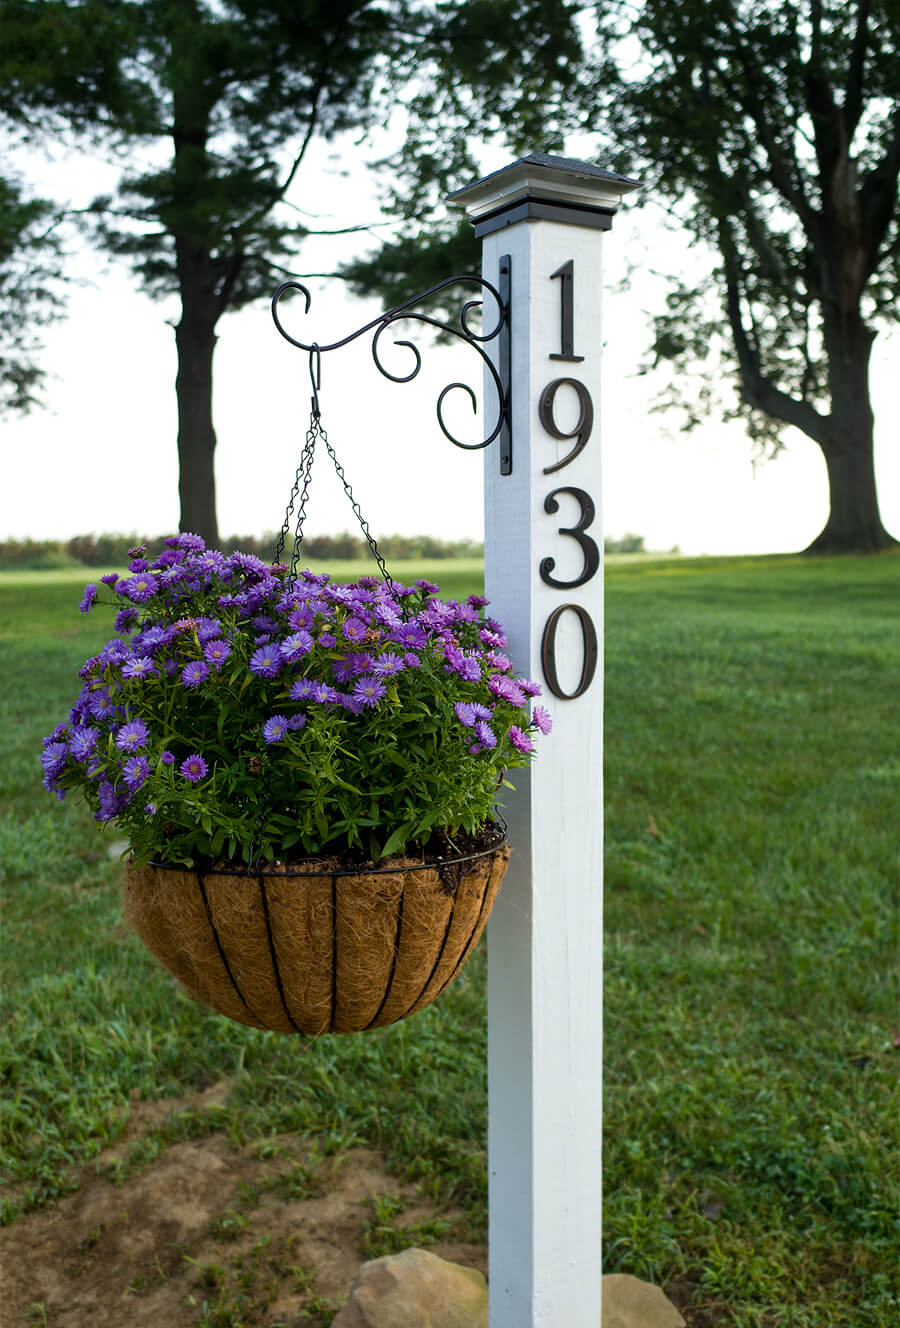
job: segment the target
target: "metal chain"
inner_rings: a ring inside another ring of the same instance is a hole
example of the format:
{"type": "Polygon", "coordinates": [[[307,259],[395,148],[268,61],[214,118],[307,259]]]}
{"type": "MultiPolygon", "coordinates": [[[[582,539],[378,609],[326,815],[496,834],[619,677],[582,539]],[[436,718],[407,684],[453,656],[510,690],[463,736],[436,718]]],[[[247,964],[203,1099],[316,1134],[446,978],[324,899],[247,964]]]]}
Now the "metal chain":
{"type": "Polygon", "coordinates": [[[321,438],[339,478],[371,552],[379,568],[382,578],[390,591],[399,598],[398,588],[388,572],[385,561],[370,530],[321,421],[317,399],[314,395],[309,425],[303,449],[286,510],[283,525],[276,544],[274,559],[275,565],[281,561],[296,505],[296,519],[288,581],[292,585],[297,575],[316,441],[321,438]]]}
{"type": "Polygon", "coordinates": [[[344,471],[329,440],[325,431],[319,422],[319,433],[338,476],[372,554],[379,568],[388,590],[397,596],[398,590],[388,571],[383,557],[378,549],[377,544],[362,513],[360,506],[353,493],[344,471]]]}
{"type": "Polygon", "coordinates": [[[287,506],[283,523],[276,545],[274,559],[275,565],[280,562],[284,549],[286,537],[290,529],[296,500],[302,483],[302,492],[300,499],[290,565],[290,582],[295,578],[306,505],[308,499],[315,445],[319,429],[318,417],[314,412],[311,416],[301,457],[287,506]]]}

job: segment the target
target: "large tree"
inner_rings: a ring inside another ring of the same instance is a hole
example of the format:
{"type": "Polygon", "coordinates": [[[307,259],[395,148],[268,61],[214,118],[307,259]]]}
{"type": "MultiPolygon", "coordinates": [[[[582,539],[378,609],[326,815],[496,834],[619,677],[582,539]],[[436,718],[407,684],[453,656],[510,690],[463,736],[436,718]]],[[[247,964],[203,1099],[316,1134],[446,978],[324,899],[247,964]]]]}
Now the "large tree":
{"type": "MultiPolygon", "coordinates": [[[[307,232],[283,206],[290,189],[297,186],[311,140],[384,123],[397,99],[416,78],[422,49],[434,52],[437,83],[478,89],[485,119],[532,97],[547,110],[579,51],[570,6],[552,0],[324,0],[10,0],[0,14],[0,50],[17,54],[0,58],[0,113],[15,119],[31,108],[47,110],[53,127],[90,124],[94,133],[156,154],[156,168],[123,175],[117,194],[95,202],[96,236],[106,248],[128,259],[146,289],[154,296],[178,293],[182,312],[176,327],[181,526],[216,542],[211,367],[221,315],[271,293],[307,232]],[[526,93],[518,90],[517,70],[525,75],[526,93]]],[[[460,142],[479,128],[466,116],[471,103],[441,129],[448,138],[460,142]]]]}
{"type": "MultiPolygon", "coordinates": [[[[831,510],[813,551],[876,550],[893,543],[879,515],[873,463],[873,418],[867,377],[875,334],[900,319],[897,185],[900,166],[900,4],[893,0],[602,0],[582,13],[589,39],[577,91],[551,127],[591,135],[601,164],[641,178],[651,196],[707,247],[710,265],[702,278],[670,276],[665,307],[656,319],[653,357],[674,367],[668,398],[699,420],[703,405],[722,406],[715,393],[692,394],[689,383],[699,364],[708,378],[718,370],[737,385],[737,406],[762,448],[777,451],[785,427],[793,424],[821,447],[827,469],[831,510]],[[724,352],[710,363],[710,348],[724,352]]],[[[428,88],[432,119],[421,118],[412,136],[413,155],[394,159],[395,190],[418,215],[439,189],[465,183],[469,165],[452,140],[441,149],[441,93],[428,88]],[[404,163],[430,153],[435,163],[430,195],[426,176],[404,172],[404,163]]],[[[439,270],[438,249],[445,244],[456,262],[466,241],[446,218],[432,231],[438,246],[397,241],[349,271],[358,289],[380,288],[391,298],[439,270]]],[[[512,107],[507,130],[516,138],[523,124],[512,107]]]]}

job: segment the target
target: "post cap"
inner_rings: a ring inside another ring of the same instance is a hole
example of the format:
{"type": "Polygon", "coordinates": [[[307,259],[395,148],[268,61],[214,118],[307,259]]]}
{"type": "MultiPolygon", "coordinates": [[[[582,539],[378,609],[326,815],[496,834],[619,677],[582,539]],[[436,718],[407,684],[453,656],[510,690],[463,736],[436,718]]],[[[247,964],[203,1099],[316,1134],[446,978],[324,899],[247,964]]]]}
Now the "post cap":
{"type": "Polygon", "coordinates": [[[590,162],[536,152],[523,157],[448,195],[446,201],[449,205],[464,207],[474,223],[528,200],[557,205],[563,208],[611,213],[617,209],[624,195],[638,188],[641,182],[603,170],[590,162]]]}

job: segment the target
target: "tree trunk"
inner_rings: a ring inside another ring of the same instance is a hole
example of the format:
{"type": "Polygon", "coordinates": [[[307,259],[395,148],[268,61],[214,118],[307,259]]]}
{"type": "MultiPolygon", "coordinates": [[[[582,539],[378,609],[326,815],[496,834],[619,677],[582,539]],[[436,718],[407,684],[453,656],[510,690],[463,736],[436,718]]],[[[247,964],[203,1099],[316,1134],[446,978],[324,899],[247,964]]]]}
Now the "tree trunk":
{"type": "Polygon", "coordinates": [[[867,553],[894,547],[897,543],[882,525],[876,494],[873,452],[870,437],[861,445],[848,442],[844,445],[822,444],[828,475],[830,499],[830,510],[826,526],[805,552],[810,553],[867,553]]]}
{"type": "Polygon", "coordinates": [[[832,410],[815,437],[822,449],[828,472],[830,503],[829,517],[823,530],[808,548],[806,553],[868,553],[892,547],[897,543],[883,526],[878,506],[874,466],[874,419],[871,407],[868,378],[870,356],[875,337],[856,310],[845,306],[825,318],[824,330],[832,410]]]}
{"type": "Polygon", "coordinates": [[[180,519],[179,529],[200,535],[211,548],[218,546],[214,468],[216,438],[212,417],[212,366],[216,339],[214,318],[183,308],[182,318],[176,328],[177,362],[176,391],[178,411],[178,436],[180,519]]]}

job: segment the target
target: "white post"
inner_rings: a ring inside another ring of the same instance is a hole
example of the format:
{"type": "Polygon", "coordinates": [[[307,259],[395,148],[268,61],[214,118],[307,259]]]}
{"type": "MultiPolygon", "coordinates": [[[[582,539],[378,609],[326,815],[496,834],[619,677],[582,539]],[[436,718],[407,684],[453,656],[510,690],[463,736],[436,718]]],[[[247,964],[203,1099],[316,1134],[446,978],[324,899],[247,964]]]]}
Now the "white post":
{"type": "MultiPolygon", "coordinates": [[[[501,445],[486,449],[485,592],[509,637],[509,652],[517,668],[541,683],[554,726],[530,772],[515,770],[506,812],[514,856],[488,929],[489,1236],[491,1328],[597,1328],[600,1322],[602,1015],[602,537],[600,511],[601,240],[624,193],[637,184],[581,162],[534,153],[452,195],[452,202],[465,206],[483,240],[483,277],[498,287],[507,259],[510,271],[511,465],[501,465],[501,445]]],[[[497,395],[486,377],[487,419],[497,395]]]]}

